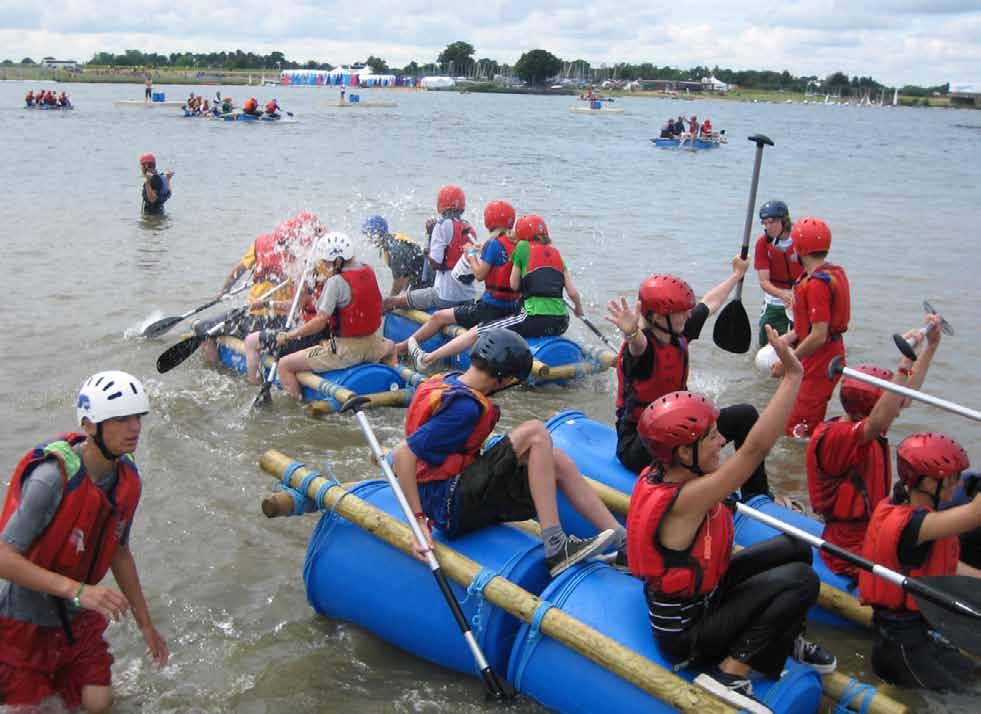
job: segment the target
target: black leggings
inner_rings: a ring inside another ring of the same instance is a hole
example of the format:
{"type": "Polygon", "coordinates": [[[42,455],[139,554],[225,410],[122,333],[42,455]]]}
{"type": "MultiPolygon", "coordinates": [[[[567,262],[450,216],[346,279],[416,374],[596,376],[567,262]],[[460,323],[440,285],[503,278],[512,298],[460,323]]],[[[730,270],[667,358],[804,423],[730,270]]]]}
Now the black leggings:
{"type": "Polygon", "coordinates": [[[918,613],[895,614],[877,609],[874,617],[875,635],[871,660],[875,673],[887,682],[904,687],[946,691],[958,691],[972,686],[978,675],[978,666],[952,646],[936,640],[929,632],[927,624],[918,613]]]}
{"type": "MultiPolygon", "coordinates": [[[[724,407],[720,411],[716,427],[727,442],[733,442],[736,449],[740,448],[759,416],[757,409],[751,405],[743,403],[724,407]]],[[[621,463],[633,472],[638,474],[651,463],[651,457],[639,436],[636,423],[622,417],[617,424],[618,439],[617,456],[621,463]]],[[[757,495],[764,494],[770,495],[765,465],[762,461],[740,490],[741,500],[746,501],[757,495]]]]}
{"type": "Polygon", "coordinates": [[[812,552],[810,547],[783,534],[733,554],[729,568],[705,613],[699,621],[681,633],[655,632],[660,647],[677,660],[693,659],[717,664],[728,656],[745,663],[768,677],[778,678],[793,647],[794,641],[803,629],[807,610],[817,602],[820,582],[810,565],[812,552]]]}

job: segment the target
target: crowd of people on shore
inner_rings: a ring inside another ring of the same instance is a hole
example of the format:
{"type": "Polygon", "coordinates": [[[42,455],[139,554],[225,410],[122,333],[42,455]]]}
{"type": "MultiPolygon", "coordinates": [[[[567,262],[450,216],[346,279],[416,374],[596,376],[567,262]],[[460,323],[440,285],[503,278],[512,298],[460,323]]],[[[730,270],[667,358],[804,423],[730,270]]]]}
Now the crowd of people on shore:
{"type": "Polygon", "coordinates": [[[72,104],[66,92],[62,91],[58,93],[54,90],[29,90],[25,98],[25,106],[28,108],[36,108],[46,107],[53,108],[71,108],[72,104]]]}
{"type": "MultiPolygon", "coordinates": [[[[392,452],[393,471],[424,536],[414,547],[421,560],[431,548],[434,528],[451,539],[499,522],[538,518],[548,572],[554,577],[587,558],[601,557],[638,578],[657,645],[680,666],[697,663],[706,669],[695,681],[736,706],[754,712],[768,711],[753,695],[751,671],[778,679],[789,656],[825,674],[837,668],[836,655],[806,637],[805,620],[820,591],[809,546],[785,534],[733,553],[735,503],[773,494],[765,460],[781,434],[807,443],[804,463],[811,508],[825,520],[825,540],[911,576],[979,574],[975,539],[981,524],[981,503],[965,451],[950,435],[927,431],[908,436],[897,447],[895,479],[885,435],[905,404],[899,394],[850,376],[840,381],[842,416],[827,418],[828,404],[839,381],[827,368],[846,353],[844,338],[851,318],[851,290],[845,269],[830,261],[831,227],[816,217],[792,220],[786,202],[764,202],[753,264],[765,295],[758,342],[774,352],[770,373],[780,384],[762,411],[750,404],[720,405],[688,389],[691,344],[751,268],[748,259],[732,257],[727,276],[699,298],[682,276],[661,272],[642,281],[634,298],[620,297],[608,302],[606,319],[624,336],[616,362],[616,459],[637,476],[625,525],[615,518],[537,418],[516,426],[487,450],[482,447],[502,415],[491,396],[527,379],[534,362],[526,339],[562,335],[584,307],[556,238],[541,215],[520,215],[507,200],[493,200],[483,210],[484,240],[465,217],[466,197],[460,186],[440,188],[424,246],[391,229],[383,216],[368,216],[361,231],[393,274],[392,292],[383,296],[374,268],[357,257],[353,239],[303,211],[256,238],[228,273],[219,291],[224,296],[245,274],[252,277],[247,307],[194,324],[209,361],[217,361],[216,336],[233,335],[244,339],[248,380],[263,382],[262,352],[276,355],[280,383],[295,400],[302,397],[297,374],[395,360],[404,353],[419,371],[429,371],[441,360],[470,349],[468,369],[431,376],[416,388],[405,417],[405,437],[392,452]],[[431,313],[412,336],[396,344],[382,335],[384,311],[405,308],[431,313]],[[559,491],[597,531],[591,538],[565,532],[556,502],[559,491]],[[429,355],[420,344],[451,323],[467,330],[429,355]],[[731,441],[735,452],[723,459],[722,448],[731,441]]],[[[31,704],[57,692],[70,705],[101,712],[111,703],[111,657],[103,634],[108,622],[132,610],[153,658],[166,663],[169,648],[150,618],[127,540],[140,492],[133,454],[149,403],[139,379],[121,372],[103,372],[85,381],[76,401],[75,433],[58,437],[27,453],[14,474],[0,521],[0,696],[6,704],[31,704]],[[111,568],[119,589],[99,583],[111,568]]],[[[879,677],[902,686],[954,689],[972,682],[977,666],[933,632],[908,593],[896,585],[828,556],[829,568],[854,581],[861,599],[875,609],[871,662],[879,677]]],[[[899,387],[919,389],[941,344],[940,316],[931,315],[924,329],[905,334],[918,359],[903,354],[892,371],[872,364],[855,368],[899,387]]],[[[172,173],[158,174],[153,154],[140,157],[145,207],[167,201],[172,173]]]]}

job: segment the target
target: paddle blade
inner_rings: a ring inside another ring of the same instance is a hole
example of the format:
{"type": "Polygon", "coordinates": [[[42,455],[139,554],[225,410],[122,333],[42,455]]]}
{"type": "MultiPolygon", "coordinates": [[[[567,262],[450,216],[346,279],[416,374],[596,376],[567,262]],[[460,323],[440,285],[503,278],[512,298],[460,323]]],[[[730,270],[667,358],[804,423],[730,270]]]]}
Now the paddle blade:
{"type": "Polygon", "coordinates": [[[748,352],[752,341],[752,334],[751,325],[745,309],[740,300],[734,299],[723,308],[714,325],[713,338],[716,345],[725,350],[732,353],[741,354],[748,352]]]}
{"type": "Polygon", "coordinates": [[[168,349],[158,357],[156,365],[159,373],[166,373],[180,364],[193,354],[204,340],[204,338],[196,335],[187,338],[179,342],[168,349]]]}
{"type": "Polygon", "coordinates": [[[911,589],[914,600],[929,624],[953,644],[975,656],[981,656],[981,597],[978,590],[978,579],[968,576],[935,576],[920,578],[916,581],[938,592],[943,598],[931,597],[911,589]],[[942,598],[948,599],[947,603],[936,602],[942,598]]]}
{"type": "Polygon", "coordinates": [[[181,316],[169,316],[161,319],[147,326],[142,332],[142,336],[152,338],[161,336],[182,320],[181,316]]]}
{"type": "Polygon", "coordinates": [[[265,406],[271,403],[271,397],[270,393],[271,389],[271,381],[265,381],[261,387],[251,406],[253,409],[265,406]]]}

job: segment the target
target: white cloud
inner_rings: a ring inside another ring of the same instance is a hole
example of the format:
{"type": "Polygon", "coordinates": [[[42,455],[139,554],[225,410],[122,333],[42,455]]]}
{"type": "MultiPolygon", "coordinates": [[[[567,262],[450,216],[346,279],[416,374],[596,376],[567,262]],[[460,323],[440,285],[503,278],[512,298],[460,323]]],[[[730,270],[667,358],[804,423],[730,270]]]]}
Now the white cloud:
{"type": "Polygon", "coordinates": [[[542,47],[567,60],[582,58],[596,65],[624,61],[676,66],[713,65],[736,69],[790,70],[793,74],[824,76],[836,71],[872,76],[887,84],[939,84],[956,78],[981,81],[981,8],[975,0],[869,0],[861,5],[833,0],[808,0],[793,3],[747,0],[737,3],[700,3],[696,13],[675,3],[630,0],[597,0],[585,5],[579,0],[496,0],[471,4],[445,4],[419,0],[331,0],[315,4],[305,0],[239,0],[129,0],[47,0],[0,0],[0,58],[53,56],[86,60],[95,52],[134,49],[159,52],[236,50],[264,52],[279,50],[298,62],[313,59],[338,63],[360,60],[374,53],[398,67],[410,61],[431,62],[448,43],[461,39],[475,45],[477,56],[512,63],[526,50],[542,47]]]}

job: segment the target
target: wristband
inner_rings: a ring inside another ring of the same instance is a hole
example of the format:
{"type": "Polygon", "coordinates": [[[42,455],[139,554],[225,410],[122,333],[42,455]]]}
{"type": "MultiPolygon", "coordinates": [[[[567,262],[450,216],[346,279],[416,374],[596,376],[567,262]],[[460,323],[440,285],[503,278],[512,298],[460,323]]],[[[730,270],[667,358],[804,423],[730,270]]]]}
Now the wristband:
{"type": "Polygon", "coordinates": [[[75,607],[80,608],[82,607],[80,599],[85,587],[85,583],[81,583],[79,588],[71,602],[75,607]]]}
{"type": "Polygon", "coordinates": [[[632,333],[624,335],[626,340],[629,341],[631,340],[638,335],[641,331],[640,327],[638,326],[632,333]]]}
{"type": "Polygon", "coordinates": [[[911,371],[909,368],[905,367],[898,367],[896,371],[898,373],[907,377],[911,376],[911,371]]]}
{"type": "Polygon", "coordinates": [[[420,520],[424,520],[422,521],[428,520],[428,518],[425,513],[421,512],[417,512],[413,514],[415,515],[414,516],[417,521],[420,520]]]}

